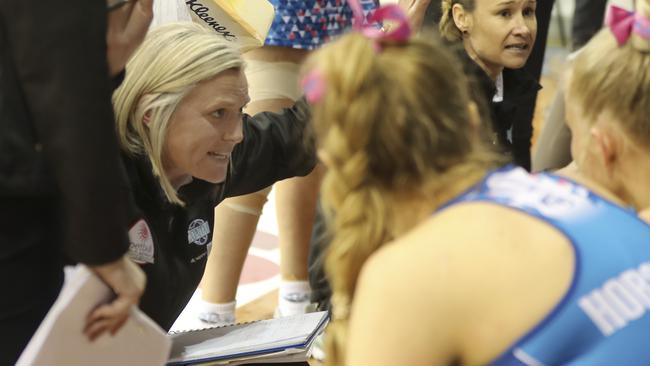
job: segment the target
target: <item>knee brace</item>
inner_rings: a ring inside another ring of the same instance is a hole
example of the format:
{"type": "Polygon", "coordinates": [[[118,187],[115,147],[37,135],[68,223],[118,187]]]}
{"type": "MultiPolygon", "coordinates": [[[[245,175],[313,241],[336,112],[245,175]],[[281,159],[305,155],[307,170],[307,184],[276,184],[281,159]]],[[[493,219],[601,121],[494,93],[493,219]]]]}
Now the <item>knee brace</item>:
{"type": "Polygon", "coordinates": [[[236,212],[243,213],[255,216],[261,216],[262,210],[264,205],[267,201],[267,197],[273,187],[268,187],[255,193],[248,194],[251,196],[255,196],[261,198],[261,204],[257,207],[252,207],[252,205],[247,202],[243,202],[242,203],[243,199],[238,199],[238,197],[234,197],[224,201],[222,204],[227,207],[236,212]]]}
{"type": "Polygon", "coordinates": [[[245,73],[249,84],[249,94],[251,101],[255,101],[273,99],[286,99],[297,100],[302,94],[299,84],[299,75],[300,65],[292,62],[272,62],[250,59],[246,63],[245,73]]]}

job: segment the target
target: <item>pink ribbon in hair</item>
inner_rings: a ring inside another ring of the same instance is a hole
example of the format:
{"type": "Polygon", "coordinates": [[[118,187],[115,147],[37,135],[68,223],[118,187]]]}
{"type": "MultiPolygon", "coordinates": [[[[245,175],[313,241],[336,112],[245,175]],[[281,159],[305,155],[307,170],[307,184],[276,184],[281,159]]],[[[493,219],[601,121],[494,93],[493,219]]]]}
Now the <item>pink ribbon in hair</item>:
{"type": "Polygon", "coordinates": [[[618,45],[621,46],[625,44],[633,32],[646,39],[650,39],[650,20],[640,14],[612,5],[608,14],[606,21],[607,26],[609,27],[617,41],[618,45]]]}

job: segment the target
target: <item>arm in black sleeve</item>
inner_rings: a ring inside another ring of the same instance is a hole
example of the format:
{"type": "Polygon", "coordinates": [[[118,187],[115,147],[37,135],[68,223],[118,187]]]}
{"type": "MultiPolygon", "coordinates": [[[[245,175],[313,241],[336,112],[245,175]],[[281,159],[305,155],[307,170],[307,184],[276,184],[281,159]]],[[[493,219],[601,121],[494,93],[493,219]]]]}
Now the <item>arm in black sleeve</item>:
{"type": "Polygon", "coordinates": [[[254,192],[269,186],[279,180],[297,176],[303,176],[312,171],[316,163],[315,149],[310,125],[311,115],[307,104],[302,98],[292,108],[286,109],[281,113],[263,112],[252,117],[246,116],[244,120],[244,140],[233,150],[231,173],[225,185],[224,197],[235,196],[254,192]]]}
{"type": "Polygon", "coordinates": [[[124,254],[128,246],[125,213],[125,184],[120,168],[119,153],[110,98],[111,88],[106,58],[106,2],[102,0],[66,0],[65,2],[29,0],[14,1],[0,0],[0,11],[17,74],[36,133],[46,155],[49,168],[54,177],[61,200],[64,218],[66,251],[72,259],[89,264],[100,264],[112,261],[124,254]]]}
{"type": "Polygon", "coordinates": [[[123,70],[116,75],[112,77],[111,82],[111,92],[115,92],[116,88],[117,90],[124,80],[125,76],[125,70],[123,70]]]}

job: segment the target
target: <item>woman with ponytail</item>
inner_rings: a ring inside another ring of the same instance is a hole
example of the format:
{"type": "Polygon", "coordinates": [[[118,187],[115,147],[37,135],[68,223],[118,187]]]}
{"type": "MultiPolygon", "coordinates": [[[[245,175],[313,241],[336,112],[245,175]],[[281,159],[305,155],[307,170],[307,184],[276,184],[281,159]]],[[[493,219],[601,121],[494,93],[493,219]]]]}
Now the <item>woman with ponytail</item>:
{"type": "Polygon", "coordinates": [[[569,178],[545,173],[532,175],[514,165],[495,169],[498,160],[483,146],[476,109],[468,97],[467,82],[454,57],[437,41],[391,36],[375,38],[373,33],[351,34],[317,52],[308,59],[304,84],[307,97],[312,101],[319,156],[328,168],[322,190],[334,237],[326,263],[332,283],[332,322],[326,333],[328,365],[625,365],[640,366],[650,364],[647,336],[650,328],[650,226],[636,215],[650,205],[650,119],[650,13],[647,0],[636,14],[625,14],[588,44],[573,65],[568,87],[569,124],[575,137],[573,144],[578,169],[569,178]]]}
{"type": "Polygon", "coordinates": [[[332,281],[333,295],[332,299],[333,321],[326,333],[329,340],[325,359],[333,364],[342,363],[349,310],[359,272],[366,259],[384,244],[402,235],[431,213],[439,196],[448,194],[448,184],[454,182],[453,192],[459,193],[496,164],[496,159],[482,143],[475,105],[469,102],[465,79],[454,58],[441,44],[418,39],[403,45],[382,45],[383,50],[377,55],[371,43],[361,35],[351,34],[311,59],[313,68],[326,79],[326,96],[313,107],[316,132],[319,137],[320,157],[328,169],[322,188],[323,199],[333,221],[331,225],[334,236],[325,266],[332,281]],[[346,52],[348,63],[338,62],[341,52],[346,52]],[[430,57],[433,51],[438,57],[430,57]]]}

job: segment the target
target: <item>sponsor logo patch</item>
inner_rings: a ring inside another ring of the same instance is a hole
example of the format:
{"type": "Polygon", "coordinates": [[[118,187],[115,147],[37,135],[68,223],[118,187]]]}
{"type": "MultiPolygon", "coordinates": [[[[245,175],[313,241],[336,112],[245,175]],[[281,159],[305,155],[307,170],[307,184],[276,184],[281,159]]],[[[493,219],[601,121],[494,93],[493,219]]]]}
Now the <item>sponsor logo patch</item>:
{"type": "Polygon", "coordinates": [[[149,263],[154,264],[154,244],[151,232],[145,220],[141,219],[132,226],[128,233],[130,245],[128,255],[133,261],[140,264],[149,263]]]}
{"type": "Polygon", "coordinates": [[[197,245],[201,246],[207,244],[210,238],[210,228],[208,222],[202,219],[194,219],[190,224],[188,228],[188,243],[197,245]]]}

